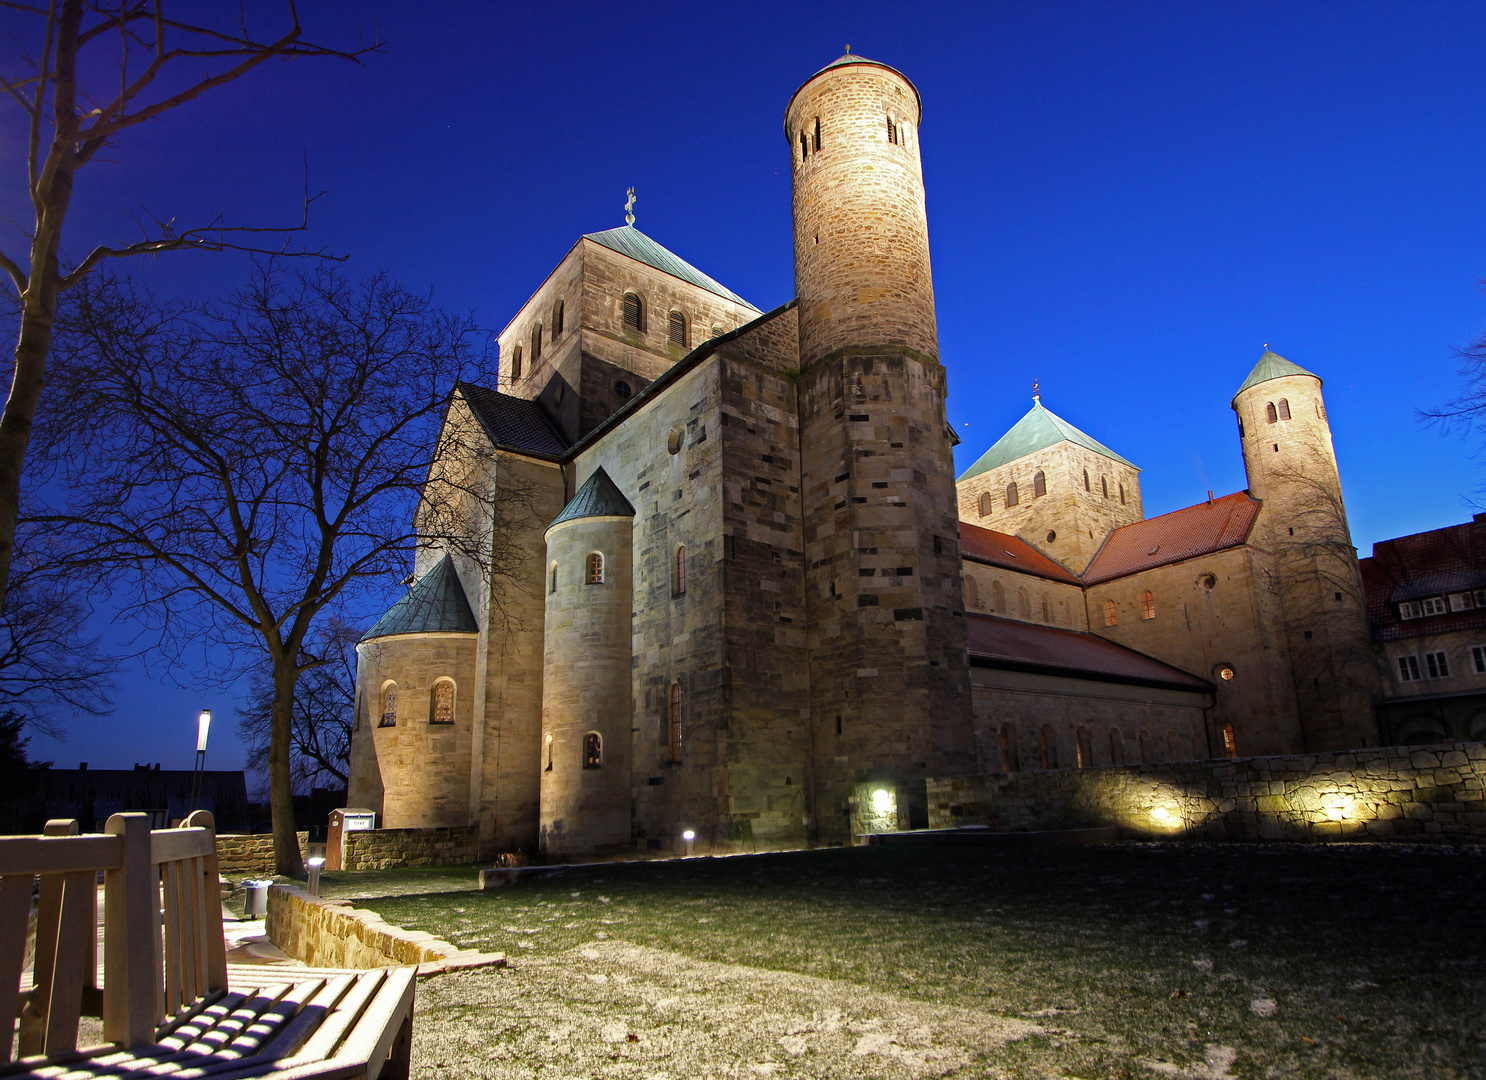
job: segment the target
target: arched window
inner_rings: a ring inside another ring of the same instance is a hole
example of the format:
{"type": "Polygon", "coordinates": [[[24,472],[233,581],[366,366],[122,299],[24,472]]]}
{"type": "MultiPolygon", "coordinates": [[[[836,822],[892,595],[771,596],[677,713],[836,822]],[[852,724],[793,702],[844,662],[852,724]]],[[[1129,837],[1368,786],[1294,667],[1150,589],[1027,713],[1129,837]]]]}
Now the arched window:
{"type": "Polygon", "coordinates": [[[1174,761],[1181,760],[1183,756],[1181,744],[1181,738],[1177,732],[1173,731],[1167,733],[1167,761],[1174,761]]]}
{"type": "Polygon", "coordinates": [[[1104,603],[1104,625],[1108,627],[1117,625],[1117,609],[1114,600],[1106,600],[1104,603]]]}
{"type": "Polygon", "coordinates": [[[1071,627],[1071,611],[1067,600],[1059,600],[1058,624],[1071,627]]]}
{"type": "Polygon", "coordinates": [[[625,325],[637,329],[643,329],[643,309],[641,301],[637,294],[631,292],[623,295],[623,320],[625,325]]]}
{"type": "Polygon", "coordinates": [[[680,347],[685,347],[687,343],[687,324],[684,315],[678,311],[672,311],[669,315],[669,339],[671,344],[680,347]]]}
{"type": "Polygon", "coordinates": [[[1118,728],[1112,728],[1109,733],[1111,764],[1116,767],[1125,765],[1124,748],[1124,739],[1118,728]]]}
{"type": "Polygon", "coordinates": [[[604,580],[604,556],[598,552],[592,552],[587,556],[586,569],[586,584],[602,584],[604,580]]]}
{"type": "Polygon", "coordinates": [[[534,367],[540,360],[542,355],[543,335],[543,326],[539,323],[534,326],[531,336],[531,359],[534,367]]]}
{"type": "Polygon", "coordinates": [[[1085,490],[1091,492],[1091,486],[1090,477],[1086,468],[1083,472],[1083,481],[1085,490]]]}
{"type": "Polygon", "coordinates": [[[1266,404],[1266,414],[1267,422],[1272,424],[1277,422],[1278,417],[1275,405],[1271,402],[1266,404]]]}
{"type": "Polygon", "coordinates": [[[553,771],[553,747],[554,741],[552,735],[547,734],[544,741],[545,759],[545,764],[544,771],[550,772],[553,771]]]}
{"type": "Polygon", "coordinates": [[[1238,424],[1238,430],[1241,440],[1245,435],[1245,427],[1242,419],[1239,417],[1238,424]]]}
{"type": "Polygon", "coordinates": [[[1226,721],[1222,724],[1221,732],[1224,756],[1235,759],[1239,756],[1234,728],[1232,721],[1226,721]]]}
{"type": "Polygon", "coordinates": [[[587,769],[596,769],[602,767],[602,738],[598,732],[591,731],[585,734],[583,741],[583,753],[582,768],[587,769]]]}
{"type": "Polygon", "coordinates": [[[896,145],[898,142],[897,128],[891,116],[886,117],[887,135],[887,139],[890,144],[896,145]]]}
{"type": "Polygon", "coordinates": [[[1091,732],[1086,728],[1081,728],[1077,730],[1076,739],[1077,767],[1081,769],[1093,768],[1091,732]]]}
{"type": "Polygon", "coordinates": [[[1153,594],[1149,591],[1144,591],[1141,596],[1141,616],[1142,620],[1153,620],[1156,616],[1156,603],[1153,594]]]}
{"type": "Polygon", "coordinates": [[[687,589],[687,565],[686,550],[684,545],[677,545],[674,552],[673,569],[673,595],[683,595],[687,589]]]}
{"type": "Polygon", "coordinates": [[[1022,619],[1030,621],[1031,615],[1031,609],[1029,597],[1026,589],[1018,587],[1018,592],[1019,608],[1022,619]]]}
{"type": "Polygon", "coordinates": [[[451,679],[444,678],[436,681],[431,691],[429,722],[433,724],[454,724],[455,684],[451,679]]]}
{"type": "Polygon", "coordinates": [[[667,707],[667,737],[668,759],[671,763],[680,763],[682,759],[682,693],[679,682],[672,682],[668,690],[667,707]]]}
{"type": "Polygon", "coordinates": [[[552,331],[551,336],[554,341],[564,332],[564,321],[565,305],[563,300],[560,299],[555,302],[552,312],[552,331]]]}
{"type": "Polygon", "coordinates": [[[678,454],[683,442],[683,425],[677,424],[671,430],[668,435],[667,445],[668,451],[672,456],[678,454]]]}
{"type": "Polygon", "coordinates": [[[1046,495],[1046,481],[1045,474],[1041,469],[1034,474],[1033,483],[1033,492],[1034,498],[1046,495]]]}
{"type": "Polygon", "coordinates": [[[1040,753],[1041,765],[1044,770],[1050,770],[1058,768],[1056,736],[1051,726],[1044,726],[1041,731],[1040,742],[1040,753]]]}
{"type": "Polygon", "coordinates": [[[513,349],[511,364],[511,373],[510,377],[513,382],[521,378],[523,369],[523,355],[521,345],[516,345],[513,349]]]}
{"type": "Polygon", "coordinates": [[[1049,603],[1046,595],[1040,595],[1040,620],[1045,624],[1051,623],[1051,617],[1049,603]]]}
{"type": "Polygon", "coordinates": [[[809,148],[807,133],[802,129],[799,136],[802,163],[808,158],[809,148]]]}
{"type": "Polygon", "coordinates": [[[1151,742],[1149,732],[1142,730],[1139,735],[1139,746],[1141,763],[1146,764],[1151,763],[1152,759],[1151,754],[1151,742]]]}
{"type": "Polygon", "coordinates": [[[383,685],[381,693],[381,711],[379,727],[392,727],[396,725],[398,700],[398,687],[396,683],[389,681],[383,685]]]}
{"type": "Polygon", "coordinates": [[[1019,502],[1017,484],[1013,481],[1006,486],[1005,493],[1006,506],[1009,508],[1017,506],[1019,502]]]}
{"type": "Polygon", "coordinates": [[[1101,476],[1101,488],[1102,496],[1105,500],[1109,498],[1109,491],[1106,477],[1101,476]]]}
{"type": "Polygon", "coordinates": [[[1290,406],[1287,399],[1281,399],[1278,404],[1278,415],[1280,420],[1291,420],[1291,415],[1290,406]]]}
{"type": "Polygon", "coordinates": [[[549,575],[549,592],[554,593],[557,591],[558,579],[558,565],[555,561],[551,563],[549,575]]]}
{"type": "Polygon", "coordinates": [[[1000,735],[1001,743],[1002,771],[1007,773],[1019,771],[1019,758],[1016,729],[1013,725],[1008,723],[1002,726],[1000,735]]]}
{"type": "Polygon", "coordinates": [[[822,147],[820,118],[816,117],[814,124],[813,146],[812,147],[813,151],[819,152],[822,147]]]}
{"type": "Polygon", "coordinates": [[[1119,498],[1121,505],[1126,505],[1126,495],[1124,486],[1121,482],[1119,486],[1119,498]]]}
{"type": "Polygon", "coordinates": [[[974,610],[980,608],[978,584],[975,579],[967,575],[964,579],[964,601],[967,608],[974,610]]]}
{"type": "Polygon", "coordinates": [[[992,611],[1004,612],[1006,607],[1003,588],[1001,582],[999,580],[993,581],[992,588],[992,611]]]}
{"type": "Polygon", "coordinates": [[[988,492],[983,492],[979,498],[979,512],[980,516],[985,516],[991,513],[992,509],[992,495],[988,492]]]}

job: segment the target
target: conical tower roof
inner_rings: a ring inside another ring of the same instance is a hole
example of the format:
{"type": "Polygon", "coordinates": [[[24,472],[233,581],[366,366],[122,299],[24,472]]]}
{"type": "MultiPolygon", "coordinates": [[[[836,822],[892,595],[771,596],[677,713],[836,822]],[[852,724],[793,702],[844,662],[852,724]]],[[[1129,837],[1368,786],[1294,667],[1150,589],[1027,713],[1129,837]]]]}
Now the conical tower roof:
{"type": "Polygon", "coordinates": [[[450,556],[446,554],[439,562],[411,587],[406,595],[389,609],[360,640],[405,634],[439,632],[478,633],[478,625],[450,556]]]}
{"type": "Polygon", "coordinates": [[[604,469],[600,466],[578,490],[569,502],[551,523],[549,529],[561,523],[576,519],[607,516],[634,516],[635,510],[604,469]]]}
{"type": "Polygon", "coordinates": [[[1065,420],[1043,407],[1039,399],[1034,399],[1034,406],[1019,421],[958,478],[958,483],[1063,441],[1068,441],[1133,468],[1138,467],[1065,420]]]}
{"type": "Polygon", "coordinates": [[[1265,350],[1260,359],[1236,392],[1235,396],[1260,383],[1287,376],[1302,375],[1319,378],[1309,371],[1275,353],[1266,345],[1265,350]]]}

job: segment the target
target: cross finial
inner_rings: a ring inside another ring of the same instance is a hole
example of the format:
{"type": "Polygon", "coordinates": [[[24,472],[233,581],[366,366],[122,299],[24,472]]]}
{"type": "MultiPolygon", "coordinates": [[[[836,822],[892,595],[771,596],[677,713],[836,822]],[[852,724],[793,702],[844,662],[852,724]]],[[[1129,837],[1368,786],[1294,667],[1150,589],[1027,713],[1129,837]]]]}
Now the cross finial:
{"type": "Polygon", "coordinates": [[[850,48],[851,48],[849,44],[848,43],[845,47],[845,51],[849,56],[850,52],[850,48]]]}
{"type": "Polygon", "coordinates": [[[636,201],[635,191],[632,186],[627,189],[627,200],[625,204],[625,220],[627,225],[633,226],[635,221],[635,217],[633,213],[633,208],[636,201]]]}
{"type": "Polygon", "coordinates": [[[1033,401],[1040,404],[1040,394],[1039,381],[1034,378],[1033,391],[1033,401]]]}

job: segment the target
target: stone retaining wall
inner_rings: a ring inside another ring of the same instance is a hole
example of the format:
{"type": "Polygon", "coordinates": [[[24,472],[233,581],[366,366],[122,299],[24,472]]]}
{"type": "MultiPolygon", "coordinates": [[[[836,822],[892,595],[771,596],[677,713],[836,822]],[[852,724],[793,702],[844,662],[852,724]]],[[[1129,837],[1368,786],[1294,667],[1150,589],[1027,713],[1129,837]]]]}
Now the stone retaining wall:
{"type": "MultiPolygon", "coordinates": [[[[275,873],[272,834],[222,834],[217,837],[217,851],[219,862],[219,873],[231,880],[241,876],[270,877],[275,873]]],[[[308,833],[302,831],[296,833],[302,858],[307,848],[308,833]]]]}
{"type": "Polygon", "coordinates": [[[462,950],[428,933],[407,930],[388,924],[372,911],[352,908],[350,901],[325,900],[290,886],[276,885],[269,889],[266,922],[267,938],[280,949],[312,967],[361,969],[418,964],[423,975],[462,968],[505,965],[504,954],[462,950]]]}
{"type": "Polygon", "coordinates": [[[342,868],[346,870],[376,870],[403,867],[459,865],[478,861],[478,826],[368,830],[346,833],[342,868]]]}
{"type": "Polygon", "coordinates": [[[1246,839],[1327,840],[1342,838],[1454,842],[1486,842],[1486,743],[1452,743],[1429,746],[1397,747],[1335,753],[1163,763],[1118,768],[1004,773],[927,781],[931,828],[982,824],[1004,832],[1115,825],[1138,835],[1246,839]]]}

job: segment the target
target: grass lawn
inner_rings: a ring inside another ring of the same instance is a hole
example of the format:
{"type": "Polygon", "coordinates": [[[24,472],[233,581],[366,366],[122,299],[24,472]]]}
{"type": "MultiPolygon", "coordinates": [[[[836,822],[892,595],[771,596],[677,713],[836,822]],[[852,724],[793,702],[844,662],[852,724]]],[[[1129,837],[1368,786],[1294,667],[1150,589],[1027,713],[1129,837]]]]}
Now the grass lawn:
{"type": "Polygon", "coordinates": [[[415,1053],[421,1075],[682,1077],[704,1075],[1069,1077],[1486,1077],[1486,853],[1375,846],[1127,844],[1094,849],[853,849],[582,869],[500,890],[409,893],[407,871],[383,875],[398,895],[363,901],[394,924],[435,933],[463,947],[507,951],[511,969],[450,975],[421,984],[415,1053]]]}

